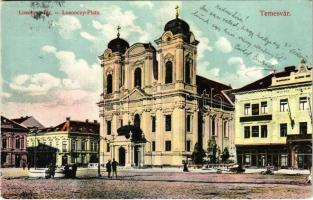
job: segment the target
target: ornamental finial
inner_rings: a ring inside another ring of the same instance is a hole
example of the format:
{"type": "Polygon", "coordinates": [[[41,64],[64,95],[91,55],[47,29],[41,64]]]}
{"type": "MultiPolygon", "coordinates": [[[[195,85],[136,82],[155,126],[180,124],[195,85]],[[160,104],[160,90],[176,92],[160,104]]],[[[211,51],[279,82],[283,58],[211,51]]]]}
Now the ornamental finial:
{"type": "Polygon", "coordinates": [[[118,39],[120,35],[119,31],[121,28],[118,24],[117,31],[118,31],[117,35],[118,39]]]}
{"type": "Polygon", "coordinates": [[[176,11],[176,18],[178,18],[179,14],[179,6],[178,5],[175,7],[176,11]]]}

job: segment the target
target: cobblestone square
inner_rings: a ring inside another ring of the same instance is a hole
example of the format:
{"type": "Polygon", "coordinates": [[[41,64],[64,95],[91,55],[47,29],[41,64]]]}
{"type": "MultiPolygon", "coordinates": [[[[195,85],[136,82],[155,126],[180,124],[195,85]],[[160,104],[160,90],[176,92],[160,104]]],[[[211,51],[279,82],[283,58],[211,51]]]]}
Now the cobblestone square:
{"type": "Polygon", "coordinates": [[[107,198],[111,199],[146,198],[164,198],[168,199],[187,198],[201,199],[224,198],[243,198],[272,199],[285,198],[287,199],[308,198],[312,197],[311,185],[305,183],[306,175],[277,175],[243,174],[226,174],[204,173],[190,172],[192,173],[172,172],[157,172],[123,171],[118,174],[118,178],[109,179],[105,176],[98,178],[85,176],[81,176],[76,179],[30,179],[25,177],[15,178],[2,178],[1,185],[1,194],[3,198],[11,198],[15,199],[20,198],[57,198],[73,198],[77,199],[86,198],[107,198]]]}

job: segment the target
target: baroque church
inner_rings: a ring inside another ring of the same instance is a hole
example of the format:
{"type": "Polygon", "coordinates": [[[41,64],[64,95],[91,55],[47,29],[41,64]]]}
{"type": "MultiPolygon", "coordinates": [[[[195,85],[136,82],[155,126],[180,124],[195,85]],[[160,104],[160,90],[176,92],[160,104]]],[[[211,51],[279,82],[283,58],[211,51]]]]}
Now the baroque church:
{"type": "Polygon", "coordinates": [[[183,162],[190,160],[196,144],[205,150],[208,158],[212,152],[210,152],[211,144],[216,144],[218,157],[226,147],[230,151],[231,158],[235,158],[234,131],[234,105],[231,98],[227,93],[232,87],[197,75],[197,46],[199,42],[187,23],[179,17],[178,8],[176,8],[176,18],[167,22],[164,28],[164,32],[161,37],[155,40],[156,48],[150,43],[137,43],[130,45],[126,40],[121,38],[118,30],[117,38],[110,41],[107,48],[99,58],[103,72],[103,93],[98,104],[100,112],[100,160],[101,164],[113,159],[117,160],[120,166],[132,167],[155,166],[181,166],[183,162]]]}

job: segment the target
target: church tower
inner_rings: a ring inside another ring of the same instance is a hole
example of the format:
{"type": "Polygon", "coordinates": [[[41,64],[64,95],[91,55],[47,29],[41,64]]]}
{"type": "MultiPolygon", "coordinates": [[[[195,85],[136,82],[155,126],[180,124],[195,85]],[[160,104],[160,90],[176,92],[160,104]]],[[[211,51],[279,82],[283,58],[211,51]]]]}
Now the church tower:
{"type": "Polygon", "coordinates": [[[158,46],[159,58],[158,57],[159,63],[158,73],[160,77],[158,81],[159,85],[172,85],[177,90],[185,90],[191,93],[196,94],[196,68],[197,48],[198,42],[195,38],[194,34],[190,30],[189,25],[183,20],[179,18],[178,5],[176,8],[176,18],[170,21],[165,25],[164,32],[160,38],[155,41],[158,46]]]}

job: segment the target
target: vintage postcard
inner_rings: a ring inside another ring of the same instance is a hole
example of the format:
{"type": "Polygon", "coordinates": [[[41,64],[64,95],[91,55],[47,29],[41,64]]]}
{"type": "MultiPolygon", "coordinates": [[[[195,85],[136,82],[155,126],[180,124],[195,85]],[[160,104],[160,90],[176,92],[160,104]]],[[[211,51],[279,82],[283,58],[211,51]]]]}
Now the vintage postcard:
{"type": "Polygon", "coordinates": [[[66,199],[136,199],[140,198],[151,199],[299,199],[312,198],[311,184],[312,150],[312,0],[282,1],[70,1],[60,0],[56,1],[2,1],[1,9],[1,197],[12,199],[66,199]]]}

